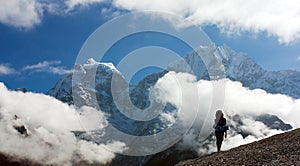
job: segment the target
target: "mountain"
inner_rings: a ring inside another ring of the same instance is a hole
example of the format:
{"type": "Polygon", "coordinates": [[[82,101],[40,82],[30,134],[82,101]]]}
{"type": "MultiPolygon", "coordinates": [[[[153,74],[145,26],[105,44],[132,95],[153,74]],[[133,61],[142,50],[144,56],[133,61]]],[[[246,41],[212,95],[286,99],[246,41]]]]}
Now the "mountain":
{"type": "MultiPolygon", "coordinates": [[[[90,58],[85,64],[79,64],[75,66],[75,72],[66,76],[59,80],[55,87],[50,90],[48,94],[60,100],[69,104],[74,104],[79,107],[87,105],[96,108],[109,115],[107,119],[111,125],[121,131],[131,135],[142,136],[152,135],[156,132],[160,132],[166,128],[168,124],[161,121],[161,115],[149,121],[137,121],[129,118],[121,113],[113,99],[118,98],[122,100],[121,103],[127,103],[132,102],[135,106],[128,106],[131,104],[125,104],[125,110],[131,111],[135,109],[134,107],[142,109],[149,107],[148,89],[160,78],[166,73],[164,72],[157,73],[144,78],[138,85],[128,85],[123,76],[111,63],[103,63],[97,62],[90,58]],[[112,93],[111,88],[112,83],[117,83],[116,88],[112,93]],[[76,74],[76,78],[83,81],[72,80],[73,74],[76,74]],[[130,96],[130,101],[124,100],[128,98],[125,96],[130,96]],[[128,86],[130,90],[125,89],[128,86]],[[117,79],[114,82],[113,79],[117,79]]],[[[137,165],[141,165],[152,156],[136,157],[130,157],[122,155],[117,155],[116,159],[110,165],[126,165],[131,166],[133,162],[137,165]]],[[[110,130],[106,130],[105,135],[98,139],[99,135],[98,131],[92,132],[73,132],[78,138],[99,143],[104,140],[111,139],[109,135],[114,134],[110,130]]],[[[173,110],[176,109],[169,104],[168,103],[164,110],[173,110]]],[[[156,106],[161,105],[158,102],[156,106]]]]}
{"type": "Polygon", "coordinates": [[[264,115],[260,115],[254,118],[256,119],[254,120],[258,121],[263,122],[265,125],[271,129],[282,130],[284,131],[292,129],[292,126],[290,124],[286,124],[280,119],[276,116],[274,115],[266,114],[262,114],[264,115]]]}
{"type": "MultiPolygon", "coordinates": [[[[196,76],[198,80],[203,79],[211,79],[203,61],[199,55],[206,59],[210,71],[213,71],[219,68],[224,68],[225,76],[226,77],[234,81],[239,81],[246,87],[253,89],[257,88],[266,90],[269,93],[279,93],[288,95],[295,98],[300,98],[300,72],[291,70],[273,71],[267,71],[254,62],[249,56],[243,53],[238,53],[234,51],[226,45],[220,46],[211,45],[205,47],[201,46],[194,52],[189,53],[184,56],[184,63],[180,61],[175,62],[168,67],[168,70],[179,71],[185,71],[186,69],[185,64],[189,64],[193,72],[196,76]],[[220,62],[212,61],[219,58],[220,62]]],[[[58,82],[47,94],[69,103],[71,102],[72,78],[72,74],[70,74],[58,80],[58,82]]],[[[86,67],[90,66],[97,65],[104,70],[119,72],[111,63],[100,63],[90,58],[87,63],[82,66],[78,65],[75,66],[75,70],[86,70],[86,67]]],[[[162,72],[151,75],[142,80],[138,84],[141,86],[134,86],[140,89],[144,89],[153,85],[157,77],[162,77],[167,71],[162,72]]],[[[98,71],[104,75],[99,75],[100,81],[111,80],[106,78],[112,73],[107,73],[107,71],[98,71]]],[[[88,72],[92,69],[88,69],[88,71],[81,71],[84,72],[88,72]]],[[[217,72],[211,72],[216,74],[217,72]]]]}
{"type": "MultiPolygon", "coordinates": [[[[154,131],[158,132],[164,128],[155,128],[158,130],[154,130],[154,123],[160,123],[160,116],[148,122],[141,122],[133,120],[129,118],[120,112],[118,106],[114,100],[118,99],[122,100],[121,103],[132,103],[135,105],[127,104],[122,104],[127,107],[122,110],[126,110],[129,112],[135,109],[135,107],[142,109],[146,108],[149,104],[148,95],[148,90],[158,79],[164,75],[164,73],[157,73],[146,78],[137,85],[128,85],[128,84],[120,72],[110,63],[103,63],[97,62],[93,59],[89,59],[86,64],[79,64],[75,66],[75,72],[66,76],[59,80],[55,87],[50,90],[48,94],[60,100],[69,104],[74,104],[78,107],[85,106],[90,106],[98,109],[110,115],[108,118],[109,123],[113,126],[124,132],[136,135],[146,135],[153,134],[154,131]],[[74,73],[80,81],[71,80],[74,73]],[[114,91],[111,90],[112,83],[116,83],[114,91]],[[130,101],[128,101],[126,96],[130,96],[130,101]],[[125,88],[129,86],[129,90],[125,88]]],[[[176,108],[169,105],[165,108],[171,110],[176,108]]],[[[93,139],[89,136],[80,135],[86,139],[93,139]]],[[[157,103],[158,106],[161,103],[157,103]]]]}
{"type": "MultiPolygon", "coordinates": [[[[253,89],[259,88],[271,93],[276,93],[285,94],[295,98],[300,98],[300,72],[288,70],[276,71],[267,71],[254,62],[249,56],[243,53],[237,53],[227,46],[226,45],[220,46],[211,45],[206,47],[201,46],[194,52],[189,53],[184,56],[184,62],[180,61],[173,63],[166,69],[176,71],[186,71],[186,64],[188,64],[198,80],[203,79],[211,80],[212,74],[218,74],[222,75],[218,69],[224,70],[225,77],[235,81],[239,81],[246,87],[253,89]],[[208,72],[201,57],[204,58],[211,73],[208,72]],[[219,61],[214,61],[215,59],[219,59],[219,61]]],[[[105,93],[110,85],[111,76],[116,72],[122,78],[122,74],[110,63],[100,63],[90,58],[87,63],[82,65],[76,65],[75,69],[78,73],[82,73],[82,79],[86,79],[91,77],[91,75],[84,76],[84,74],[90,73],[94,70],[97,70],[97,81],[96,83],[105,93]]],[[[147,76],[138,83],[138,85],[129,85],[131,90],[130,93],[132,98],[137,97],[139,100],[133,100],[134,103],[140,108],[146,107],[147,93],[148,88],[155,84],[156,80],[164,75],[168,71],[161,71],[163,72],[151,74],[152,75],[147,76]],[[139,101],[142,98],[143,102],[139,101]]],[[[69,74],[58,81],[57,83],[47,94],[67,103],[72,104],[72,74],[69,74]]],[[[88,89],[82,89],[81,95],[88,95],[88,89]]],[[[79,85],[83,88],[87,85],[79,85]]]]}
{"type": "MultiPolygon", "coordinates": [[[[149,89],[156,83],[158,79],[164,76],[167,72],[166,70],[156,73],[147,76],[135,85],[131,85],[126,82],[122,74],[110,63],[97,62],[93,59],[89,59],[85,64],[76,64],[74,73],[69,74],[59,80],[55,86],[47,94],[69,104],[75,104],[80,107],[86,105],[94,107],[102,111],[108,115],[108,122],[119,130],[132,135],[141,136],[152,135],[167,128],[169,124],[159,116],[149,121],[137,121],[129,118],[120,112],[114,100],[118,99],[122,103],[133,103],[133,105],[127,104],[124,110],[129,112],[137,108],[142,109],[148,109],[150,104],[149,95],[149,89]],[[113,92],[111,88],[113,84],[115,88],[113,92]],[[72,80],[74,74],[76,79],[72,80]],[[126,96],[130,96],[129,101],[126,96]]],[[[248,87],[252,89],[259,88],[264,89],[268,92],[286,94],[296,98],[300,98],[300,88],[298,84],[300,77],[299,72],[291,71],[282,71],[274,72],[265,70],[258,65],[249,57],[245,54],[235,52],[225,45],[218,47],[213,45],[205,47],[200,46],[197,50],[184,56],[185,62],[179,61],[173,63],[169,65],[168,70],[192,72],[185,67],[187,62],[198,79],[217,79],[225,77],[242,82],[244,86],[248,87]],[[210,73],[206,70],[204,62],[199,55],[202,55],[208,65],[210,73]],[[220,68],[225,71],[223,76],[220,68]],[[213,61],[217,59],[221,61],[213,61]]],[[[118,155],[112,162],[111,165],[143,165],[157,165],[157,163],[170,163],[174,164],[180,161],[198,156],[193,150],[182,149],[178,149],[179,143],[168,149],[155,155],[135,157],[122,155],[118,155]]],[[[291,126],[282,122],[276,115],[263,115],[256,117],[243,117],[240,115],[236,115],[230,118],[232,122],[236,126],[231,126],[233,130],[245,137],[250,135],[255,137],[254,134],[247,130],[240,130],[241,126],[246,124],[245,119],[259,121],[270,128],[284,131],[291,129],[291,126]]],[[[75,132],[75,135],[80,139],[92,141],[99,143],[106,138],[110,136],[109,131],[105,131],[106,135],[99,137],[99,133],[95,132],[75,132]]],[[[198,141],[197,148],[207,148],[214,141],[211,134],[205,144],[198,141]]],[[[176,111],[175,107],[169,102],[163,111],[176,111]]],[[[154,103],[158,101],[153,100],[153,104],[159,107],[161,103],[154,103]]],[[[267,136],[268,133],[261,132],[263,136],[267,136]]]]}
{"type": "Polygon", "coordinates": [[[280,134],[258,141],[231,149],[227,151],[223,151],[194,159],[189,160],[180,162],[177,166],[187,166],[210,165],[229,165],[227,166],[236,165],[299,165],[300,161],[300,143],[299,145],[300,137],[300,128],[295,130],[280,134]]]}
{"type": "Polygon", "coordinates": [[[186,70],[186,62],[191,68],[192,72],[196,75],[198,80],[203,79],[216,79],[212,76],[219,76],[228,78],[234,81],[238,81],[242,83],[244,87],[248,87],[251,89],[262,89],[270,93],[276,93],[285,94],[290,96],[294,98],[300,98],[300,72],[296,71],[289,70],[273,71],[268,71],[264,69],[252,60],[247,54],[243,53],[238,53],[233,50],[229,47],[225,45],[217,47],[213,44],[205,47],[201,46],[194,52],[189,53],[184,56],[184,60],[172,63],[167,70],[182,71],[186,70]],[[208,70],[206,68],[204,64],[207,64],[208,70]]]}

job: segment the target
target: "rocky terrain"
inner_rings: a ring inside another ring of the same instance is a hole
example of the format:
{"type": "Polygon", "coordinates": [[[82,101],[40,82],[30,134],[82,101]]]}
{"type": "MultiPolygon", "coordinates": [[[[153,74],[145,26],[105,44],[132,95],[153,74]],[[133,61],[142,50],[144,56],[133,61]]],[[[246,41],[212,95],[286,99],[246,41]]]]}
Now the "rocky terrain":
{"type": "Polygon", "coordinates": [[[209,155],[202,157],[185,161],[180,162],[177,166],[185,166],[208,165],[300,165],[300,129],[296,129],[285,133],[280,134],[258,141],[231,149],[227,151],[222,151],[218,153],[213,153],[209,155]]]}
{"type": "MultiPolygon", "coordinates": [[[[27,159],[21,159],[3,154],[0,153],[0,165],[3,166],[41,166],[43,165],[29,160],[27,159]]],[[[85,166],[89,165],[96,166],[107,166],[99,163],[96,163],[90,164],[84,161],[81,161],[77,163],[73,163],[73,165],[80,166],[85,166]]]]}
{"type": "Polygon", "coordinates": [[[39,166],[39,164],[37,164],[25,159],[19,159],[9,156],[0,153],[0,165],[3,166],[39,166]]]}

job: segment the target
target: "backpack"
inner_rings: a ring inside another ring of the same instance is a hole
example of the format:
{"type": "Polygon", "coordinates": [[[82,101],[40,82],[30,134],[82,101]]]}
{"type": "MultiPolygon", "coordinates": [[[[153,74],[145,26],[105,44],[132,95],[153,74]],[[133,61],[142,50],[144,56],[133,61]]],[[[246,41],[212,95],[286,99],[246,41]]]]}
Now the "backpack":
{"type": "Polygon", "coordinates": [[[230,129],[229,128],[227,125],[218,125],[215,127],[215,131],[220,132],[224,132],[230,129]]]}

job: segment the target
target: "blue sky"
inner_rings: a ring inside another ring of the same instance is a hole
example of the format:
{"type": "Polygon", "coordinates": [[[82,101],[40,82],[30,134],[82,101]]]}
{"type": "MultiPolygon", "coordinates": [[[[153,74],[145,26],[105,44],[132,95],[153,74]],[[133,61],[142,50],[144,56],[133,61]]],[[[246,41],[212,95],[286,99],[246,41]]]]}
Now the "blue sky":
{"type": "MultiPolygon", "coordinates": [[[[163,2],[155,1],[150,5],[144,1],[140,1],[134,4],[130,1],[112,1],[104,2],[101,0],[82,0],[52,1],[40,0],[20,1],[14,0],[8,1],[0,0],[4,7],[0,7],[0,13],[4,13],[0,18],[0,82],[4,82],[8,88],[12,89],[24,87],[31,91],[45,93],[54,86],[58,79],[71,70],[75,62],[78,53],[83,43],[93,31],[101,25],[113,18],[122,14],[134,11],[143,11],[148,6],[150,10],[162,10],[167,12],[176,13],[183,10],[191,10],[185,14],[183,11],[183,16],[191,20],[205,31],[213,42],[217,45],[226,44],[234,50],[238,52],[243,52],[249,54],[259,65],[268,70],[277,70],[290,69],[300,71],[300,44],[299,39],[300,33],[297,29],[298,24],[294,24],[293,19],[288,19],[289,15],[289,11],[298,10],[293,8],[294,5],[288,6],[284,6],[288,11],[281,13],[291,22],[282,22],[290,26],[281,25],[284,28],[276,28],[278,20],[270,15],[266,25],[258,21],[251,22],[251,18],[246,24],[230,14],[226,15],[226,11],[235,11],[228,6],[228,10],[225,3],[224,17],[214,17],[210,20],[202,19],[194,7],[187,7],[183,9],[178,5],[174,5],[172,1],[167,0],[163,2]],[[20,15],[10,12],[14,6],[21,5],[32,7],[33,11],[30,8],[22,9],[20,15]],[[170,3],[168,8],[164,3],[170,3]]],[[[113,55],[117,54],[117,48],[105,59],[108,61],[118,61],[119,57],[113,55]]],[[[182,54],[189,51],[187,47],[176,51],[182,54]]],[[[210,2],[204,1],[199,6],[199,10],[204,6],[210,2]]],[[[144,46],[140,43],[137,43],[131,47],[144,46]]],[[[246,13],[240,17],[249,18],[246,13]]],[[[247,4],[251,14],[251,4],[247,4]]],[[[285,9],[276,9],[281,15],[280,11],[285,9]]],[[[268,9],[271,14],[273,9],[268,9]]],[[[299,13],[295,18],[300,18],[299,13]]],[[[258,13],[264,16],[264,13],[259,13],[259,8],[258,13]]],[[[264,18],[259,16],[253,18],[264,18]]],[[[218,4],[214,1],[215,5],[223,5],[218,4]]],[[[236,4],[230,6],[235,7],[236,4]]],[[[209,14],[206,18],[210,18],[209,14]]],[[[177,43],[170,43],[174,45],[177,43]]]]}

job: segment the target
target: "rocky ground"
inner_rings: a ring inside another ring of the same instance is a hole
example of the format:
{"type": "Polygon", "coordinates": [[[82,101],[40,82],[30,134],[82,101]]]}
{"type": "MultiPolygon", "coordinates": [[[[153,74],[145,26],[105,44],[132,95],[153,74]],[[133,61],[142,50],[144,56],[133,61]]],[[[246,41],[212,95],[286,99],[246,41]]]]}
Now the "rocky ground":
{"type": "Polygon", "coordinates": [[[6,155],[0,153],[0,165],[3,166],[40,166],[39,164],[32,162],[26,159],[17,159],[13,157],[6,155]]]}
{"type": "Polygon", "coordinates": [[[216,153],[194,159],[189,160],[180,162],[177,166],[185,166],[208,165],[300,165],[300,128],[295,130],[280,134],[258,141],[245,145],[240,146],[229,150],[216,153]]]}

